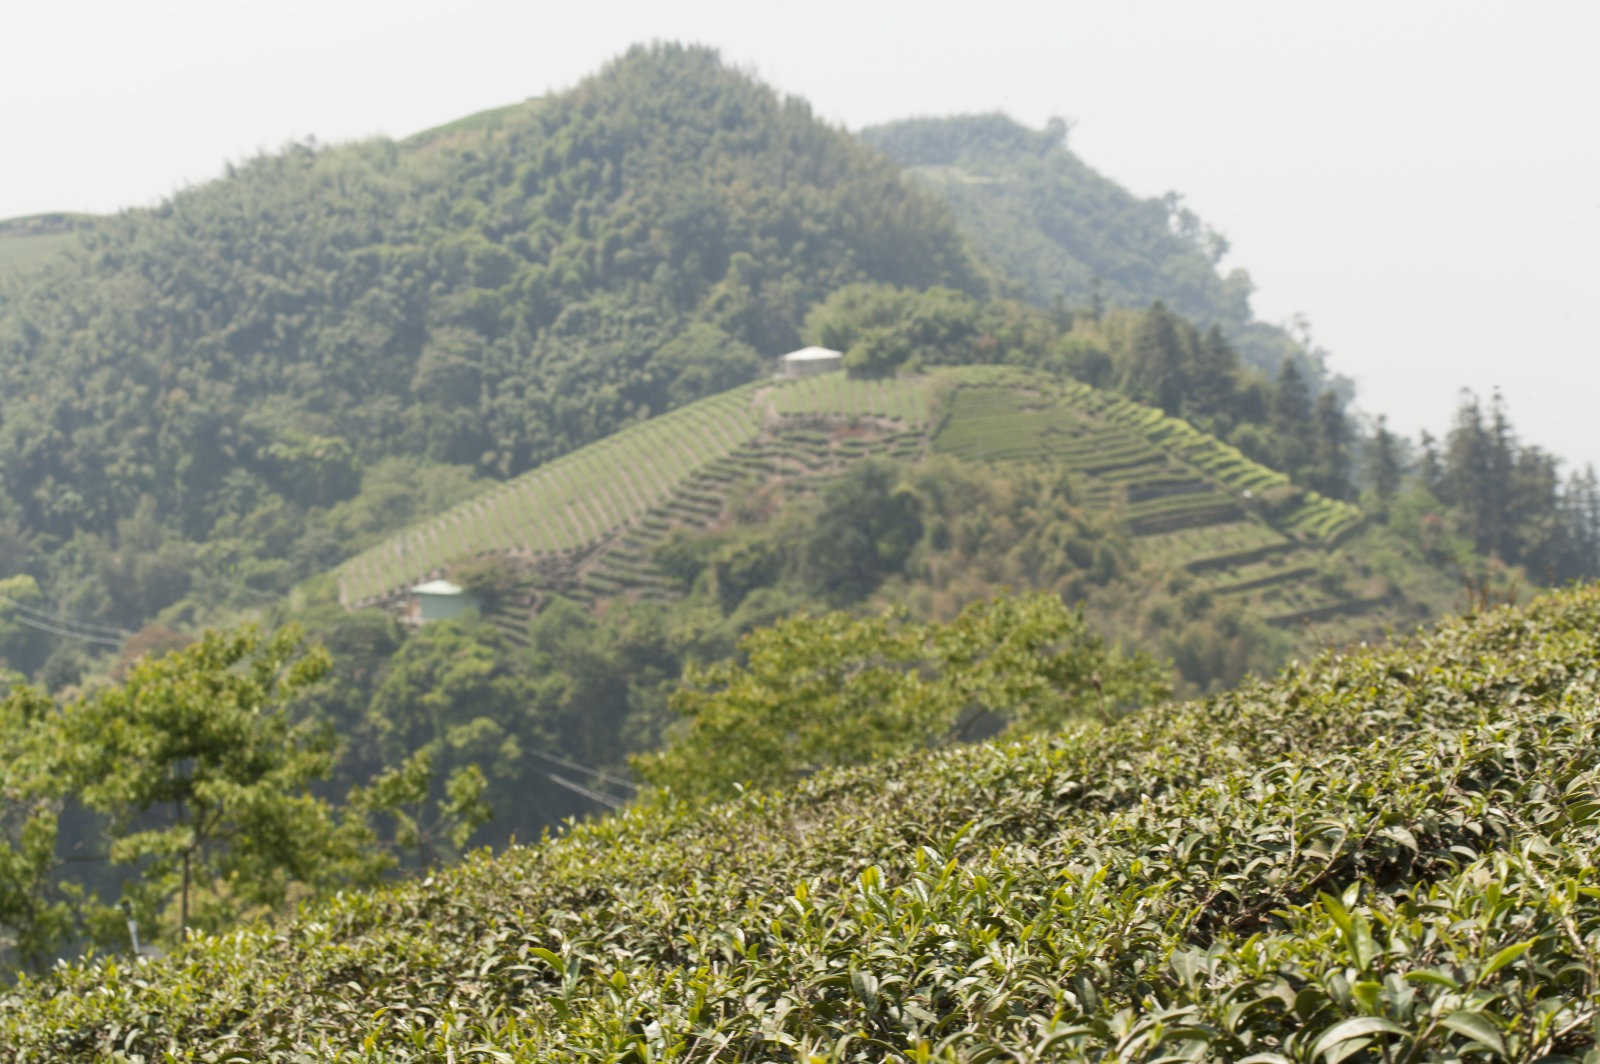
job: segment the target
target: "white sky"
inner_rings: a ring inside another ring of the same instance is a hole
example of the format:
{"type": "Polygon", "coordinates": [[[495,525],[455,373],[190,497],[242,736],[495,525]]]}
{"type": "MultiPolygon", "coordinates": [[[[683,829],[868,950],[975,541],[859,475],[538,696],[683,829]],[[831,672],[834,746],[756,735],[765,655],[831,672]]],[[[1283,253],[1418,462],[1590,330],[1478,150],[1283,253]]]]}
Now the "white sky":
{"type": "Polygon", "coordinates": [[[49,210],[104,211],[151,203],[245,155],[311,134],[326,143],[380,133],[399,136],[478,110],[568,86],[634,42],[660,38],[703,42],[850,129],[898,117],[1001,109],[1036,127],[1056,113],[1076,122],[1069,144],[1093,166],[1144,196],[1174,190],[1233,243],[1231,260],[1255,277],[1257,315],[1277,322],[1304,311],[1334,370],[1357,379],[1361,404],[1404,431],[1446,428],[1458,386],[1502,387],[1523,436],[1574,460],[1600,462],[1600,344],[1592,321],[1600,279],[1600,4],[1589,0],[1350,0],[1337,4],[1260,0],[1134,0],[1041,4],[699,2],[605,3],[379,0],[281,0],[269,5],[170,0],[140,4],[62,1],[11,5],[0,73],[0,130],[9,155],[0,171],[0,218],[49,210]]]}

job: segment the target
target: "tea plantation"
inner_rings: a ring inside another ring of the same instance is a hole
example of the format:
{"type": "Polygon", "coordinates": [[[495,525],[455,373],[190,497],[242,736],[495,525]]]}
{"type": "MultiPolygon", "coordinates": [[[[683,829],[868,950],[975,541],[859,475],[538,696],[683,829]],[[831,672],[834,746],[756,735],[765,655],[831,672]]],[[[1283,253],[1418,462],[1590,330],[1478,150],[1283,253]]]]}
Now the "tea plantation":
{"type": "Polygon", "coordinates": [[[1332,655],[1205,701],[1153,707],[1118,721],[1015,742],[943,749],[894,763],[816,775],[793,793],[754,793],[712,808],[660,799],[545,841],[373,894],[342,895],[286,923],[192,941],[162,961],[111,958],[65,966],[0,996],[0,1040],[13,1060],[856,1060],[1209,1059],[1294,1060],[1594,1060],[1600,985],[1600,589],[1587,587],[1459,621],[1386,649],[1332,655]]]}
{"type": "Polygon", "coordinates": [[[498,555],[519,559],[528,574],[502,621],[509,636],[519,638],[524,616],[554,593],[585,604],[616,596],[662,600],[682,591],[654,562],[655,550],[676,530],[706,530],[726,523],[731,500],[755,486],[782,479],[803,492],[867,456],[912,460],[937,453],[972,462],[1029,462],[1067,469],[1080,481],[1085,504],[1114,513],[1135,540],[1137,557],[1148,574],[1176,573],[1198,593],[1238,603],[1275,626],[1303,631],[1312,625],[1338,639],[1362,635],[1400,619],[1400,593],[1381,581],[1344,578],[1356,568],[1329,554],[1364,524],[1358,508],[1302,488],[1185,422],[1109,392],[1032,370],[975,364],[884,380],[858,380],[836,373],[799,380],[755,382],[639,424],[534,470],[408,530],[348,561],[337,572],[341,601],[353,606],[394,604],[409,585],[470,559],[498,555]]]}
{"type": "Polygon", "coordinates": [[[64,214],[46,214],[0,220],[0,276],[10,271],[30,268],[54,255],[75,245],[77,239],[75,233],[89,224],[88,216],[64,214]]]}

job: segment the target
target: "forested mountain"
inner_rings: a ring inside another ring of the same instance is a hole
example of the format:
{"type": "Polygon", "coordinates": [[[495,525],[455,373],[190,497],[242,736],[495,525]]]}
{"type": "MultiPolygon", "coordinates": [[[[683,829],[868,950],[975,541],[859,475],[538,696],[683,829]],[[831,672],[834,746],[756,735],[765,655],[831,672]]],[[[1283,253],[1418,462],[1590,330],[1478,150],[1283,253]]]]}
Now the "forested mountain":
{"type": "Polygon", "coordinates": [[[1144,307],[1157,300],[1204,329],[1217,324],[1247,362],[1274,374],[1285,357],[1303,359],[1301,369],[1320,374],[1320,362],[1279,327],[1254,320],[1248,301],[1253,287],[1243,268],[1221,274],[1217,266],[1229,248],[1226,239],[1185,208],[1178,194],[1143,200],[1087,165],[1067,147],[1067,123],[1056,118],[1042,131],[1034,131],[999,113],[940,118],[915,118],[869,128],[859,135],[906,168],[910,175],[948,200],[973,247],[1032,302],[1043,307],[1082,307],[1097,303],[1144,307]]]}
{"type": "Polygon", "coordinates": [[[65,613],[132,628],[185,595],[204,607],[250,600],[244,588],[275,593],[425,504],[394,493],[426,464],[452,467],[420,478],[448,497],[464,475],[509,476],[631,422],[751,377],[764,357],[795,345],[805,310],[839,286],[864,279],[982,293],[986,284],[940,202],[903,182],[893,164],[700,48],[639,47],[568,92],[464,120],[399,143],[381,140],[328,149],[299,144],[231,168],[227,178],[181,192],[159,207],[95,221],[75,250],[0,279],[0,572],[32,574],[65,613]],[[349,504],[367,486],[378,496],[349,504]]]}

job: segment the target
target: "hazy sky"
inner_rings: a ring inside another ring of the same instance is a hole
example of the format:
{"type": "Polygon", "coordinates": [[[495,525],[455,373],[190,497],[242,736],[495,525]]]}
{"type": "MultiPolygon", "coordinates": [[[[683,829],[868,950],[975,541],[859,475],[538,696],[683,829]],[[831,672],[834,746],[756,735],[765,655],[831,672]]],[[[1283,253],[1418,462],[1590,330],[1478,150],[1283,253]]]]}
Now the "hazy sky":
{"type": "Polygon", "coordinates": [[[1347,0],[1339,4],[1174,0],[1042,4],[812,3],[419,3],[412,0],[281,0],[269,5],[173,0],[169,2],[17,4],[6,14],[7,55],[0,67],[0,123],[8,153],[0,175],[0,218],[48,210],[106,211],[148,203],[220,172],[222,164],[309,134],[326,143],[375,134],[401,136],[462,115],[568,86],[635,42],[661,38],[703,42],[848,128],[909,115],[1003,110],[1036,127],[1057,113],[1075,122],[1069,144],[1093,166],[1144,196],[1174,190],[1233,243],[1229,264],[1246,266],[1258,284],[1257,315],[1276,322],[1303,311],[1335,370],[1357,379],[1363,409],[1387,412],[1398,429],[1445,428],[1459,387],[1502,388],[1523,436],[1572,459],[1600,462],[1600,349],[1593,320],[1600,280],[1600,5],[1592,1],[1480,3],[1463,0],[1347,0]]]}

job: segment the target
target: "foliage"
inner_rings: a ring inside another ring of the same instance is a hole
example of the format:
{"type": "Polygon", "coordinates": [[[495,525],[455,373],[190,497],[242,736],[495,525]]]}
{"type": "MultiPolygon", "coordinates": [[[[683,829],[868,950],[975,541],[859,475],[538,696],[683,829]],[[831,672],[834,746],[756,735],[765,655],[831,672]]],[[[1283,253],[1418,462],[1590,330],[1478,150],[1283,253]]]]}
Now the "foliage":
{"type": "Polygon", "coordinates": [[[189,927],[219,928],[328,885],[373,882],[385,863],[361,821],[340,816],[312,789],[332,768],[332,736],[315,722],[290,715],[288,705],[325,673],[326,653],[303,649],[299,632],[290,626],[268,637],[249,627],[228,635],[212,632],[182,650],[136,662],[123,682],[59,706],[37,688],[16,685],[0,706],[0,922],[0,952],[8,962],[37,967],[59,950],[84,940],[125,944],[128,925],[106,899],[120,889],[122,910],[144,928],[144,940],[178,937],[189,927]]]}
{"type": "Polygon", "coordinates": [[[476,615],[429,623],[408,635],[383,612],[325,607],[305,616],[308,629],[334,656],[330,676],[296,701],[296,715],[325,722],[340,739],[337,761],[323,792],[367,813],[378,844],[396,854],[404,870],[452,861],[472,845],[500,845],[512,838],[533,838],[568,817],[593,811],[596,803],[552,780],[551,775],[612,794],[591,772],[622,773],[626,753],[653,747],[667,718],[666,695],[688,655],[720,656],[731,650],[731,638],[703,638],[698,628],[670,629],[662,606],[615,604],[602,618],[559,600],[531,621],[507,629],[476,615]],[[551,756],[581,766],[575,770],[557,766],[551,756]]]}
{"type": "Polygon", "coordinates": [[[9,958],[35,968],[53,956],[56,945],[68,937],[73,927],[73,907],[58,885],[57,840],[61,803],[50,773],[45,769],[53,755],[43,724],[54,712],[54,705],[35,688],[16,686],[0,704],[0,963],[9,958]]]}
{"type": "Polygon", "coordinates": [[[1004,588],[1051,590],[1068,602],[1082,602],[1094,589],[1120,585],[1136,567],[1129,540],[1112,515],[1084,505],[1074,475],[1053,465],[1018,465],[1002,470],[938,459],[916,468],[910,482],[923,503],[927,532],[923,546],[891,593],[921,616],[942,617],[952,615],[959,604],[992,596],[1004,588]]]}
{"type": "Polygon", "coordinates": [[[1067,145],[1065,126],[1057,120],[1042,131],[1031,130],[998,113],[896,121],[862,131],[862,138],[908,169],[914,178],[946,199],[973,247],[1033,304],[1059,315],[1096,317],[1108,307],[1142,307],[1158,300],[1204,330],[1214,326],[1257,369],[1273,370],[1290,354],[1321,376],[1320,356],[1282,328],[1254,320],[1249,303],[1254,285],[1245,269],[1219,270],[1219,262],[1229,247],[1225,237],[1198,219],[1175,192],[1143,200],[1086,165],[1067,145]]]}
{"type": "Polygon", "coordinates": [[[858,284],[840,288],[808,313],[805,323],[805,337],[815,344],[845,352],[845,367],[854,375],[871,378],[889,376],[902,368],[967,361],[980,331],[979,304],[966,294],[939,286],[919,293],[883,284],[858,284]]]}
{"type": "Polygon", "coordinates": [[[541,738],[532,677],[515,665],[502,640],[492,628],[466,620],[431,622],[404,642],[375,684],[361,719],[353,729],[365,746],[359,761],[347,767],[358,779],[407,764],[408,759],[426,757],[445,779],[470,762],[478,764],[510,792],[525,773],[523,743],[541,738]]]}
{"type": "Polygon", "coordinates": [[[74,250],[0,277],[0,574],[29,573],[72,616],[131,629],[175,608],[194,626],[283,591],[371,542],[340,528],[341,508],[367,495],[366,516],[398,523],[379,509],[374,473],[398,458],[426,477],[442,466],[498,479],[515,475],[649,416],[752,379],[765,357],[796,345],[806,310],[840,286],[869,281],[981,293],[987,285],[937,198],[906,185],[890,162],[705,50],[664,44],[634,49],[571,90],[428,132],[403,143],[378,140],[330,148],[298,143],[231,168],[224,179],[181,191],[158,207],[85,222],[74,250]]]}
{"type": "Polygon", "coordinates": [[[508,605],[508,600],[524,581],[523,569],[516,560],[504,555],[490,555],[468,559],[452,567],[450,575],[478,606],[484,613],[492,613],[508,605]]]}
{"type": "Polygon", "coordinates": [[[562,838],[473,860],[424,882],[336,897],[282,926],[195,938],[161,962],[93,961],[63,966],[0,999],[0,1038],[21,1060],[77,1060],[124,1054],[342,1060],[625,1058],[720,1060],[1059,1058],[1366,1059],[1581,1059],[1592,1050],[1600,980],[1600,781],[1593,756],[1599,728],[1600,589],[1554,595],[1525,610],[1497,609],[1379,651],[1363,648],[1290,669],[1272,683],[1012,742],[939,748],[885,764],[819,773],[787,793],[753,793],[720,805],[662,801],[574,828],[562,838]]]}
{"type": "Polygon", "coordinates": [[[813,594],[829,602],[848,603],[866,595],[888,575],[900,571],[922,537],[921,501],[913,491],[896,484],[897,470],[891,465],[870,461],[859,464],[826,489],[815,524],[801,547],[799,562],[805,586],[813,594]]]}
{"type": "Polygon", "coordinates": [[[430,868],[441,853],[459,853],[475,830],[492,819],[492,811],[483,797],[488,783],[477,763],[458,766],[444,783],[444,796],[429,803],[436,776],[433,763],[442,743],[437,740],[417,750],[397,766],[380,773],[370,784],[353,790],[347,799],[352,808],[362,813],[391,819],[393,845],[403,853],[414,853],[418,867],[430,868]]]}
{"type": "Polygon", "coordinates": [[[644,779],[680,794],[721,795],[738,785],[779,786],[825,767],[862,763],[1010,725],[1023,730],[1053,727],[1083,716],[1105,716],[1162,693],[1161,668],[1147,656],[1113,653],[1055,595],[1038,594],[972,603],[948,624],[917,624],[894,612],[860,618],[837,612],[814,617],[796,617],[746,635],[739,643],[740,660],[689,670],[670,703],[687,725],[662,751],[632,759],[644,779]]]}
{"type": "Polygon", "coordinates": [[[38,624],[42,616],[43,595],[35,579],[24,573],[0,579],[0,661],[6,667],[29,673],[41,666],[51,652],[51,635],[38,624]]]}
{"type": "Polygon", "coordinates": [[[1533,575],[1553,584],[1600,574],[1600,483],[1592,466],[1562,477],[1559,458],[1518,439],[1503,397],[1496,391],[1486,409],[1477,396],[1464,391],[1442,454],[1429,453],[1432,446],[1425,440],[1422,468],[1418,470],[1419,486],[1441,504],[1434,514],[1481,553],[1526,567],[1533,575]]]}
{"type": "Polygon", "coordinates": [[[106,818],[112,862],[139,867],[133,895],[140,915],[151,923],[169,898],[177,897],[179,934],[191,924],[192,897],[200,886],[207,890],[200,926],[223,927],[249,906],[281,904],[292,881],[315,882],[340,855],[340,830],[327,804],[309,793],[308,785],[331,771],[332,736],[313,722],[291,720],[284,707],[328,670],[327,654],[318,649],[302,651],[300,633],[291,626],[267,637],[247,627],[229,635],[213,632],[181,651],[137,663],[123,684],[94,693],[62,710],[57,764],[77,801],[106,818]]]}

